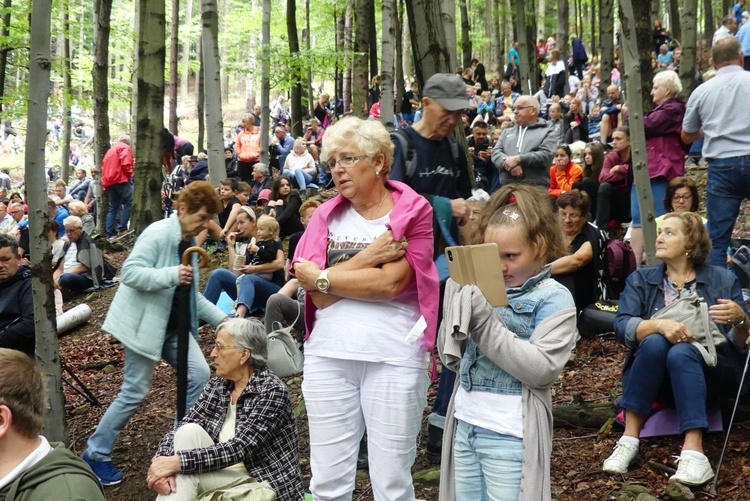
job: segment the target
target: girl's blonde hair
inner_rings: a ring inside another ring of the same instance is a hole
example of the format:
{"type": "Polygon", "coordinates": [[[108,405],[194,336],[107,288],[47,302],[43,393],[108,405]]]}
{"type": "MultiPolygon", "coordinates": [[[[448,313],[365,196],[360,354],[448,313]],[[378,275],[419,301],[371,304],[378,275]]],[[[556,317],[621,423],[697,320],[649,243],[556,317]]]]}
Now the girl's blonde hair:
{"type": "Polygon", "coordinates": [[[557,259],[567,253],[563,240],[561,227],[550,203],[547,193],[541,189],[527,185],[517,185],[511,184],[502,187],[491,196],[489,201],[482,211],[473,240],[476,244],[484,242],[486,233],[497,228],[521,225],[528,241],[535,248],[539,260],[545,263],[557,259]]]}
{"type": "Polygon", "coordinates": [[[277,241],[279,240],[278,235],[279,237],[280,228],[279,224],[275,218],[271,216],[267,215],[261,215],[257,221],[257,228],[259,229],[263,228],[268,229],[271,235],[271,239],[277,241]]]}

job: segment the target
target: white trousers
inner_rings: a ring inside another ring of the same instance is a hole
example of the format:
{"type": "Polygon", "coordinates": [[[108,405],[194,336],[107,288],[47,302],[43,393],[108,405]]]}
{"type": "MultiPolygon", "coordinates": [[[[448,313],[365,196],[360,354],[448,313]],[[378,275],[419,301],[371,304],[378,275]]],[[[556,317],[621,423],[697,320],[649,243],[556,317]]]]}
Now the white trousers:
{"type": "MultiPolygon", "coordinates": [[[[248,475],[232,469],[223,469],[217,471],[199,474],[176,474],[176,491],[169,495],[160,495],[155,499],[159,501],[194,501],[199,494],[214,489],[230,484],[240,478],[246,478],[248,475]]],[[[174,450],[178,451],[209,447],[215,444],[206,431],[200,426],[194,423],[183,424],[175,433],[174,440],[174,450]]]]}
{"type": "Polygon", "coordinates": [[[427,401],[428,378],[426,370],[379,363],[305,356],[302,389],[306,405],[309,424],[312,478],[310,488],[315,501],[350,501],[354,490],[359,443],[366,428],[368,439],[369,472],[375,501],[414,501],[415,497],[411,473],[416,453],[416,440],[421,428],[421,420],[427,401]]]}

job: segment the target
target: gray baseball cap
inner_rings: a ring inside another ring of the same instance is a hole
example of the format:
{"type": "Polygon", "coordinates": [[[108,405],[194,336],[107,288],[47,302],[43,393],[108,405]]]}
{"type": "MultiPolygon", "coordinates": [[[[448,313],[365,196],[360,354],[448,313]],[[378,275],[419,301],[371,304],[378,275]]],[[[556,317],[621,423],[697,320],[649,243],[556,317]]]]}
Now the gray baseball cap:
{"type": "Polygon", "coordinates": [[[465,110],[468,106],[468,99],[466,89],[466,85],[461,77],[454,74],[444,73],[437,73],[430,77],[426,83],[423,93],[424,96],[434,99],[445,109],[449,111],[465,110]]]}

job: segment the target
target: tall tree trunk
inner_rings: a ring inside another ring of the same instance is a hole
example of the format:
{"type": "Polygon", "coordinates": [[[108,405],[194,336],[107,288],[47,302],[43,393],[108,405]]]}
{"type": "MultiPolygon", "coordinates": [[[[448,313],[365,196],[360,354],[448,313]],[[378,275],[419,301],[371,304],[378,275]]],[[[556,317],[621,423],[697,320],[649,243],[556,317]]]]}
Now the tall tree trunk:
{"type": "Polygon", "coordinates": [[[368,2],[369,13],[368,20],[368,31],[369,61],[370,73],[368,81],[371,81],[378,73],[378,49],[376,28],[375,15],[375,0],[367,0],[368,2]]]}
{"type": "Polygon", "coordinates": [[[402,19],[405,14],[402,0],[397,0],[394,4],[393,20],[395,48],[394,57],[394,67],[395,65],[394,77],[396,88],[395,106],[397,115],[399,113],[404,94],[405,94],[404,75],[402,60],[403,60],[403,40],[402,19]]]}
{"type": "Polygon", "coordinates": [[[539,0],[537,8],[537,18],[539,21],[537,24],[537,31],[536,38],[538,39],[547,38],[547,34],[545,30],[546,8],[547,6],[545,0],[539,0]]]}
{"type": "Polygon", "coordinates": [[[496,74],[502,76],[504,73],[505,47],[509,34],[507,29],[508,25],[507,18],[510,17],[507,7],[509,0],[494,0],[496,18],[496,25],[498,36],[497,59],[494,63],[493,67],[496,74]]]}
{"type": "Polygon", "coordinates": [[[67,185],[70,175],[70,157],[71,123],[72,118],[71,109],[72,92],[71,73],[70,29],[69,0],[62,5],[63,11],[63,42],[62,51],[63,85],[63,134],[61,144],[61,178],[67,185]]]}
{"type": "Polygon", "coordinates": [[[486,36],[489,41],[490,47],[490,55],[488,60],[485,65],[491,74],[501,74],[499,62],[500,56],[501,36],[497,29],[498,27],[497,21],[498,13],[495,8],[495,0],[485,0],[485,12],[488,14],[485,16],[486,26],[486,36]]]}
{"type": "MultiPolygon", "coordinates": [[[[94,160],[96,166],[101,166],[103,158],[110,146],[109,112],[108,108],[109,102],[108,69],[109,55],[110,24],[112,0],[94,0],[94,56],[92,70],[92,80],[94,100],[94,160]]],[[[100,176],[93,180],[95,184],[94,193],[96,198],[97,214],[97,228],[100,233],[104,231],[108,206],[108,195],[101,189],[100,176]]]]}
{"type": "MultiPolygon", "coordinates": [[[[2,42],[0,45],[0,113],[3,109],[3,99],[5,95],[6,76],[8,55],[9,48],[7,42],[2,42]]],[[[0,27],[0,40],[4,41],[8,40],[11,17],[12,0],[4,0],[3,7],[2,24],[0,27]]]]}
{"type": "Polygon", "coordinates": [[[346,55],[345,65],[343,70],[342,83],[343,88],[342,93],[345,113],[352,109],[352,74],[353,58],[352,53],[354,49],[353,32],[353,23],[352,0],[347,0],[344,18],[344,51],[346,55]]]}
{"type": "Polygon", "coordinates": [[[205,136],[205,89],[204,68],[203,45],[203,36],[201,35],[199,39],[198,50],[199,66],[199,70],[197,74],[198,96],[197,103],[198,129],[198,151],[202,151],[204,148],[205,136]]]}
{"type": "MultiPolygon", "coordinates": [[[[220,44],[220,55],[219,62],[221,73],[221,84],[222,105],[229,103],[230,76],[230,72],[226,65],[228,44],[220,44]]],[[[231,0],[225,0],[218,6],[221,10],[221,14],[219,17],[219,23],[218,28],[220,34],[225,30],[226,20],[230,19],[231,14],[232,2],[231,0]]]]}
{"type": "Polygon", "coordinates": [[[684,3],[684,1],[676,0],[669,0],[669,8],[671,31],[672,37],[682,42],[682,34],[680,18],[680,8],[684,3]]]}
{"type": "Polygon", "coordinates": [[[694,89],[695,81],[695,74],[697,51],[697,19],[696,15],[697,7],[697,0],[685,0],[681,6],[682,50],[682,57],[680,65],[679,73],[683,88],[682,96],[686,101],[694,89]]]}
{"type": "Polygon", "coordinates": [[[394,31],[394,13],[396,6],[396,0],[382,0],[382,23],[381,90],[382,95],[381,102],[381,121],[386,128],[390,131],[394,129],[393,116],[394,116],[393,89],[393,69],[394,53],[393,49],[394,31]]]}
{"type": "Polygon", "coordinates": [[[138,41],[137,46],[139,58],[137,73],[137,96],[136,139],[133,150],[135,161],[135,178],[133,202],[133,227],[138,235],[151,223],[162,218],[161,201],[162,169],[161,164],[162,138],[165,88],[164,75],[166,54],[165,35],[165,2],[156,2],[148,0],[139,0],[138,23],[138,41]]]}
{"type": "MultiPolygon", "coordinates": [[[[402,46],[411,49],[412,46],[411,41],[411,36],[409,28],[409,21],[407,13],[407,9],[404,3],[404,0],[399,0],[401,7],[401,14],[402,46]]],[[[402,50],[402,65],[405,73],[410,82],[415,80],[415,74],[413,56],[413,50],[402,50]]]]}
{"type": "Polygon", "coordinates": [[[27,189],[29,211],[30,251],[32,264],[32,284],[35,325],[35,356],[45,377],[49,401],[49,411],[45,416],[43,434],[48,440],[67,442],[65,411],[65,398],[63,392],[54,307],[51,261],[51,250],[45,225],[47,219],[47,187],[45,169],[45,152],[47,109],[50,90],[50,79],[51,57],[50,51],[51,15],[51,0],[33,0],[30,27],[28,110],[27,132],[25,147],[25,181],[27,189]]]}
{"type": "Polygon", "coordinates": [[[449,64],[450,72],[454,72],[458,66],[456,27],[455,17],[456,9],[456,0],[439,0],[441,13],[442,24],[445,35],[446,46],[449,56],[449,64]]]}
{"type": "Polygon", "coordinates": [[[601,49],[600,66],[601,70],[600,81],[600,96],[606,96],[606,89],[611,83],[611,72],[614,62],[614,0],[600,0],[600,10],[599,14],[600,30],[600,44],[601,49]]]}
{"type": "Polygon", "coordinates": [[[290,103],[291,107],[292,135],[295,137],[301,137],[303,133],[301,112],[302,104],[302,89],[300,72],[302,69],[300,64],[299,51],[299,44],[296,20],[296,0],[287,0],[287,5],[286,20],[289,44],[289,49],[292,56],[291,78],[292,82],[290,103]]]}
{"type": "Polygon", "coordinates": [[[536,31],[533,5],[529,5],[526,0],[514,0],[514,4],[516,9],[516,20],[517,40],[519,44],[520,68],[520,76],[523,93],[534,94],[539,87],[538,63],[536,58],[535,43],[534,36],[536,31]]]}
{"type": "Polygon", "coordinates": [[[597,15],[597,5],[600,0],[591,0],[590,17],[590,26],[591,30],[590,33],[591,47],[590,45],[591,53],[591,58],[596,57],[599,53],[596,35],[597,35],[596,25],[597,15]]]}
{"type": "Polygon", "coordinates": [[[621,0],[621,14],[625,76],[625,82],[631,83],[628,87],[627,102],[629,117],[632,159],[634,170],[634,179],[643,226],[643,232],[648,265],[655,263],[654,250],[656,235],[653,195],[650,183],[646,159],[646,141],[643,121],[643,117],[651,108],[650,90],[653,73],[650,62],[651,42],[651,20],[648,10],[648,0],[621,0]]]}
{"type": "Polygon", "coordinates": [[[467,0],[459,0],[459,5],[461,21],[461,37],[462,59],[462,64],[465,68],[471,66],[472,54],[472,45],[470,37],[470,25],[467,6],[467,0]]]}
{"type": "Polygon", "coordinates": [[[209,174],[211,183],[218,187],[220,183],[226,176],[226,172],[224,159],[221,78],[221,68],[219,56],[218,29],[219,18],[217,0],[201,0],[201,7],[203,52],[203,70],[206,104],[205,108],[209,174]]]}
{"type": "MultiPolygon", "coordinates": [[[[335,28],[335,46],[338,54],[343,54],[345,50],[344,45],[345,20],[344,11],[335,10],[334,14],[335,28]]],[[[340,58],[335,58],[335,90],[334,103],[338,103],[338,100],[343,98],[344,87],[343,82],[343,69],[340,58]]]]}
{"type": "Polygon", "coordinates": [[[451,73],[456,69],[451,66],[450,51],[446,43],[445,32],[441,27],[442,19],[441,8],[434,2],[430,0],[414,0],[406,2],[409,27],[416,74],[420,92],[424,89],[425,82],[436,73],[451,73]]]}
{"type": "Polygon", "coordinates": [[[568,0],[558,0],[557,33],[557,42],[556,47],[560,52],[561,59],[567,68],[568,56],[570,52],[569,33],[569,18],[570,16],[568,0]]]}
{"type": "Polygon", "coordinates": [[[270,59],[271,55],[270,42],[270,22],[272,10],[271,0],[263,0],[262,21],[262,50],[261,103],[262,109],[261,132],[261,162],[267,165],[269,164],[269,139],[270,117],[269,103],[270,93],[270,59]]]}
{"type": "Polygon", "coordinates": [[[368,91],[370,84],[368,74],[369,34],[370,24],[374,21],[370,17],[371,10],[370,5],[374,0],[355,0],[354,37],[354,53],[352,69],[352,108],[355,116],[364,117],[368,117],[368,91]]]}
{"type": "Polygon", "coordinates": [[[702,37],[706,44],[706,47],[711,47],[712,40],[714,28],[713,23],[714,23],[713,18],[714,18],[712,2],[711,0],[704,0],[703,4],[704,8],[703,17],[704,22],[703,31],[702,37]]]}
{"type": "Polygon", "coordinates": [[[169,96],[169,129],[174,134],[178,134],[177,98],[178,92],[178,56],[179,34],[179,8],[180,0],[172,0],[171,35],[170,51],[169,82],[168,90],[169,96]]]}
{"type": "MultiPolygon", "coordinates": [[[[180,63],[182,76],[180,80],[180,102],[185,103],[188,98],[188,89],[190,73],[189,65],[190,59],[190,49],[191,43],[187,36],[182,43],[181,59],[180,63]]],[[[183,29],[186,33],[192,23],[193,0],[185,0],[185,13],[183,29]]],[[[176,129],[171,132],[177,133],[176,129]]]]}
{"type": "MultiPolygon", "coordinates": [[[[315,99],[312,82],[313,81],[312,72],[312,65],[307,65],[306,83],[307,101],[306,109],[309,116],[312,116],[315,99]]],[[[305,0],[305,14],[306,36],[306,41],[305,46],[308,54],[311,54],[311,37],[312,39],[310,24],[310,0],[305,0]]],[[[302,117],[302,112],[300,115],[300,132],[302,129],[301,119],[302,117]]]]}

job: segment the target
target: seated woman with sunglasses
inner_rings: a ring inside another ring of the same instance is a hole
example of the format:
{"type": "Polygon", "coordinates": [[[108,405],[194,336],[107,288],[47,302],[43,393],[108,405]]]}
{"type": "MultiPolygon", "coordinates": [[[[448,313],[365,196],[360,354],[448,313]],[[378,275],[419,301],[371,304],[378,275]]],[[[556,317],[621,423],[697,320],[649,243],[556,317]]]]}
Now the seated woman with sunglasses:
{"type": "Polygon", "coordinates": [[[590,200],[586,192],[575,190],[564,192],[557,200],[558,214],[563,231],[564,240],[569,250],[569,254],[551,262],[552,277],[568,288],[573,296],[578,311],[599,300],[604,296],[606,289],[604,278],[604,260],[606,249],[606,238],[602,231],[589,221],[590,200]]]}

